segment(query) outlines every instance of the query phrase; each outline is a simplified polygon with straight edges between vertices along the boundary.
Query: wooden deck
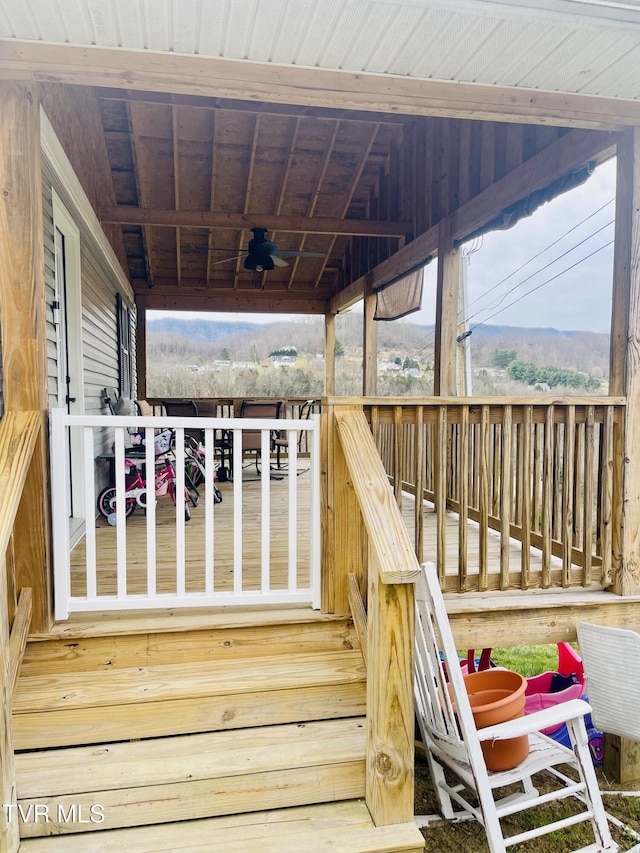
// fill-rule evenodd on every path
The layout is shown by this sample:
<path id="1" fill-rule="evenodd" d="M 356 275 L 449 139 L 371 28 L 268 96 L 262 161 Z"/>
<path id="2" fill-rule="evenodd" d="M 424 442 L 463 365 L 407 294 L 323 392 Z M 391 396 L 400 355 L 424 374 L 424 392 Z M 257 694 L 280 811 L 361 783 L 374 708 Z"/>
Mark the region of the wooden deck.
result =
<path id="1" fill-rule="evenodd" d="M 509 542 L 510 582 L 507 590 L 499 590 L 500 538 L 497 532 L 489 531 L 487 547 L 490 563 L 488 591 L 478 592 L 478 560 L 473 558 L 480 548 L 480 530 L 476 522 L 468 522 L 466 530 L 469 569 L 466 594 L 457 594 L 458 579 L 459 517 L 449 511 L 446 528 L 446 599 L 453 630 L 460 648 L 575 641 L 577 621 L 586 620 L 637 629 L 639 597 L 621 597 L 603 589 L 595 579 L 589 587 L 581 586 L 582 568 L 576 567 L 572 570 L 573 588 L 563 588 L 561 558 L 552 557 L 552 589 L 520 589 L 522 553 L 521 545 L 516 539 Z M 305 605 L 288 605 L 283 611 L 276 606 L 244 607 L 171 608 L 153 611 L 133 611 L 106 613 L 72 613 L 69 620 L 56 625 L 47 636 L 81 636 L 128 633 L 147 623 L 157 630 L 177 631 L 222 624 L 261 624 L 288 614 L 286 620 L 323 620 L 321 614 Z M 259 589 L 261 572 L 260 483 L 254 480 L 255 470 L 246 469 L 243 487 L 243 572 L 245 589 Z M 233 583 L 233 483 L 220 483 L 224 498 L 214 509 L 216 577 L 216 589 L 231 590 Z M 273 587 L 287 586 L 287 523 L 284 508 L 288 499 L 286 478 L 271 482 L 270 580 Z M 158 500 L 156 530 L 158 590 L 175 591 L 176 561 L 175 530 L 175 509 L 167 496 Z M 204 581 L 204 496 L 198 507 L 192 509 L 192 520 L 185 526 L 187 590 L 202 590 Z M 129 591 L 142 592 L 146 581 L 146 527 L 144 514 L 139 509 L 126 523 Z M 98 590 L 114 592 L 116 582 L 116 529 L 101 519 L 97 521 Z M 298 584 L 308 583 L 309 563 L 308 489 L 310 476 L 306 472 L 297 478 L 298 504 L 301 520 L 298 542 Z M 436 560 L 437 525 L 433 505 L 425 501 L 423 505 L 424 535 L 423 561 Z M 72 581 L 75 594 L 84 593 L 84 545 L 82 541 L 72 553 Z M 413 536 L 415 520 L 414 496 L 403 492 L 401 510 L 409 535 Z M 540 582 L 541 552 L 532 547 L 530 559 L 530 586 Z"/>
<path id="2" fill-rule="evenodd" d="M 255 467 L 245 470 L 242 499 L 243 517 L 242 544 L 243 590 L 260 590 L 261 572 L 261 485 L 255 474 Z M 219 483 L 224 501 L 214 506 L 215 583 L 218 590 L 227 591 L 233 588 L 234 503 L 232 482 Z M 272 588 L 286 588 L 288 568 L 288 537 L 287 514 L 283 511 L 288 499 L 288 475 L 281 480 L 271 480 L 270 531 L 270 579 Z M 156 547 L 158 592 L 175 592 L 176 565 L 175 508 L 167 495 L 157 501 Z M 147 535 L 145 513 L 139 508 L 127 521 L 126 536 L 128 594 L 143 593 L 146 587 Z M 202 491 L 198 507 L 191 507 L 192 520 L 185 526 L 186 548 L 186 587 L 188 592 L 202 591 L 204 586 L 205 542 L 204 537 L 205 497 Z M 96 525 L 98 594 L 114 594 L 116 582 L 116 529 L 99 516 Z M 297 477 L 297 490 L 299 519 L 297 541 L 298 586 L 309 584 L 309 476 L 306 472 Z M 459 538 L 460 532 L 458 514 L 448 512 L 446 528 L 446 592 L 457 592 Z M 469 520 L 466 531 L 468 560 L 467 591 L 478 590 L 480 531 L 479 524 Z M 423 561 L 434 560 L 437 552 L 437 525 L 433 504 L 423 501 L 424 536 Z M 83 539 L 71 554 L 73 595 L 85 595 L 84 568 L 86 557 Z M 488 541 L 489 567 L 489 590 L 498 590 L 500 566 L 500 535 L 489 530 Z M 511 581 L 508 589 L 519 590 L 523 546 L 516 540 L 510 540 L 509 551 Z M 415 522 L 414 496 L 404 493 L 402 497 L 402 514 L 410 536 L 414 536 Z M 531 548 L 530 565 L 530 586 L 539 585 L 542 572 L 542 557 L 539 549 Z M 559 589 L 562 579 L 562 560 L 552 556 L 551 584 Z M 572 571 L 573 585 L 580 587 L 583 570 L 576 565 Z M 594 569 L 591 590 L 601 589 L 598 569 Z"/>
<path id="3" fill-rule="evenodd" d="M 261 583 L 261 540 L 262 508 L 261 485 L 254 465 L 245 469 L 242 490 L 242 572 L 244 591 L 259 590 Z M 234 577 L 234 538 L 238 521 L 234 514 L 234 485 L 229 481 L 218 484 L 223 496 L 222 502 L 213 506 L 214 533 L 215 589 L 222 592 L 232 590 Z M 288 499 L 288 474 L 284 470 L 282 479 L 271 480 L 269 523 L 270 529 L 269 545 L 270 584 L 272 589 L 286 589 L 288 574 L 288 515 L 285 511 Z M 176 510 L 167 494 L 159 498 L 156 505 L 156 572 L 158 593 L 176 593 Z M 202 486 L 198 506 L 190 506 L 191 520 L 185 524 L 185 568 L 187 592 L 202 592 L 205 588 L 205 494 Z M 145 513 L 139 506 L 126 523 L 127 594 L 145 593 L 147 580 L 147 530 Z M 309 473 L 307 469 L 297 476 L 297 586 L 309 586 L 310 561 Z M 97 584 L 99 595 L 115 594 L 116 589 L 116 560 L 117 530 L 99 516 L 96 522 Z M 86 594 L 85 574 L 86 552 L 84 538 L 71 553 L 71 588 L 73 596 Z"/>
<path id="4" fill-rule="evenodd" d="M 457 592 L 460 537 L 459 517 L 457 513 L 447 511 L 445 534 L 445 569 L 446 579 L 445 592 Z M 478 591 L 480 540 L 481 533 L 479 524 L 469 520 L 466 526 L 466 542 L 468 566 L 466 592 Z M 425 500 L 423 504 L 424 543 L 421 561 L 435 561 L 437 552 L 437 518 L 433 503 Z M 499 532 L 489 529 L 487 533 L 488 575 L 488 589 L 496 591 L 500 589 L 500 554 L 501 542 Z M 508 590 L 521 590 L 522 545 L 517 539 L 509 539 L 509 563 L 510 581 Z M 529 588 L 534 589 L 540 586 L 542 575 L 542 551 L 538 548 L 530 547 Z M 403 492 L 401 508 L 403 519 L 414 542 L 415 520 L 415 497 Z M 562 587 L 562 558 L 551 556 L 551 576 L 552 586 L 558 588 Z M 571 587 L 581 587 L 583 568 L 574 564 L 571 571 Z M 601 589 L 599 565 L 592 568 L 592 582 L 589 589 Z"/>

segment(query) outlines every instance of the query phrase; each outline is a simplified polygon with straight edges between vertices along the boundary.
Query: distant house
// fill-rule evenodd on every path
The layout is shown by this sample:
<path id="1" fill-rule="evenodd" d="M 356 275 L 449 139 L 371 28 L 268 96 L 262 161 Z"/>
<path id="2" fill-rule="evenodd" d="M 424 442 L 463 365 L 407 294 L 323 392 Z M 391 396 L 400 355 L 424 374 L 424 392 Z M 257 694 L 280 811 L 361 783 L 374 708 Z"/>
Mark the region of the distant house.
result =
<path id="1" fill-rule="evenodd" d="M 382 362 L 378 367 L 378 372 L 400 372 L 402 369 L 401 365 L 394 362 Z"/>
<path id="2" fill-rule="evenodd" d="M 214 360 L 213 365 L 214 369 L 220 370 L 231 366 L 231 362 L 228 360 Z"/>
<path id="3" fill-rule="evenodd" d="M 234 361 L 232 365 L 233 369 L 252 369 L 257 367 L 256 363 L 251 361 Z"/>
<path id="4" fill-rule="evenodd" d="M 278 367 L 295 366 L 297 356 L 289 355 L 274 355 L 276 356 L 271 356 L 271 360 L 274 367 Z"/>

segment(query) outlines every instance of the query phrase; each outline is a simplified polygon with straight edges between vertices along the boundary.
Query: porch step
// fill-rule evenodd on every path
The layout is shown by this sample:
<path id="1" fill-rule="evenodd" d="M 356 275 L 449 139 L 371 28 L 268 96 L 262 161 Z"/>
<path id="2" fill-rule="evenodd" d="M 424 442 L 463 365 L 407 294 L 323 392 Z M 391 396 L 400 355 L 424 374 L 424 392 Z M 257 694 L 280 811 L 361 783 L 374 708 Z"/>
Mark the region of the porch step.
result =
<path id="1" fill-rule="evenodd" d="M 338 850 L 342 853 L 421 853 L 424 848 L 424 839 L 414 823 L 375 827 L 364 803 L 359 800 L 260 812 L 127 829 L 112 830 L 92 835 L 90 849 L 85 835 L 66 835 L 22 840 L 20 853 L 89 853 L 122 853 L 178 853 L 255 853 L 259 851 L 273 851 L 279 853 L 325 853 Z"/>
<path id="2" fill-rule="evenodd" d="M 97 744 L 137 738 L 144 738 L 357 716 L 365 713 L 365 673 L 360 649 L 338 650 L 244 658 L 238 657 L 181 663 L 68 672 L 53 671 L 47 675 L 23 675 L 19 677 L 14 699 L 13 718 L 14 749 L 25 750 L 84 744 Z"/>
<path id="3" fill-rule="evenodd" d="M 364 797 L 365 785 L 366 722 L 363 716 L 357 718 L 247 729 L 233 733 L 221 732 L 24 753 L 16 756 L 17 799 L 22 808 L 21 837 L 65 834 L 154 824 L 254 811 L 257 807 L 268 809 Z"/>

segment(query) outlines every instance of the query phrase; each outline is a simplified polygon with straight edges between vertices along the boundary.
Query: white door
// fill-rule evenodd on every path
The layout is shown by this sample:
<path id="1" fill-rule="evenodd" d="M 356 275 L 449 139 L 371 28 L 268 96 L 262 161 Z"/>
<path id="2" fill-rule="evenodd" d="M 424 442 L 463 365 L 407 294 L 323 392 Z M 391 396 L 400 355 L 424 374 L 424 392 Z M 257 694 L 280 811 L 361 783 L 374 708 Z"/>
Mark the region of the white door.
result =
<path id="1" fill-rule="evenodd" d="M 57 405 L 66 407 L 69 414 L 80 414 L 84 413 L 82 353 L 80 256 L 79 230 L 54 192 L 53 203 L 54 219 L 55 272 L 54 321 L 56 330 L 57 384 Z M 67 506 L 72 542 L 76 541 L 84 526 L 84 505 L 82 435 L 75 429 L 70 436 L 67 449 L 69 478 Z"/>

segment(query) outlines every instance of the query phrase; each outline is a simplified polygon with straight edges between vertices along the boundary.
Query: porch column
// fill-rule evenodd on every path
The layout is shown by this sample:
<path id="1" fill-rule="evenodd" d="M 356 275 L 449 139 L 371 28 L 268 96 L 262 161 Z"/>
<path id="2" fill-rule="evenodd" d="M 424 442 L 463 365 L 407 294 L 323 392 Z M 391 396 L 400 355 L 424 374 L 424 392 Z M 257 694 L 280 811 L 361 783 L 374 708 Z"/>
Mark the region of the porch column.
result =
<path id="1" fill-rule="evenodd" d="M 628 450 L 640 430 L 640 128 L 628 128 L 618 145 L 615 247 L 614 256 L 609 395 L 626 397 L 622 434 L 617 430 L 615 441 L 614 458 L 620 462 L 614 471 L 614 494 L 619 496 L 617 503 L 618 511 L 613 527 L 613 547 L 618 567 L 614 581 L 614 591 L 621 595 L 640 595 L 640 455 Z"/>
<path id="2" fill-rule="evenodd" d="M 640 594 L 640 457 L 629 449 L 640 428 L 640 128 L 628 128 L 617 145 L 616 217 L 610 350 L 610 369 L 609 392 L 610 396 L 625 396 L 624 424 L 614 430 L 614 516 L 612 522 L 612 544 L 614 563 L 617 567 L 612 590 L 622 596 Z M 630 783 L 640 778 L 640 745 L 630 739 L 605 733 L 604 750 L 604 770 L 610 777 L 623 784 Z"/>
<path id="3" fill-rule="evenodd" d="M 324 356 L 324 396 L 335 396 L 335 368 L 336 364 L 335 349 L 336 336 L 335 335 L 336 316 L 333 312 L 325 315 L 325 333 Z"/>
<path id="4" fill-rule="evenodd" d="M 48 468 L 46 462 L 46 416 L 48 405 L 46 375 L 45 299 L 39 101 L 34 87 L 27 81 L 12 80 L 0 83 L 0 272 L 0 299 L 2 330 L 3 402 L 7 411 L 38 411 L 41 416 L 41 428 L 16 519 L 16 528 L 21 534 L 15 537 L 14 551 L 17 588 L 30 587 L 33 592 L 32 631 L 47 631 L 53 622 L 51 565 L 49 548 L 50 536 Z"/>
<path id="5" fill-rule="evenodd" d="M 460 250 L 453 247 L 451 236 L 451 220 L 447 218 L 440 221 L 438 237 L 438 261 L 435 328 L 434 396 L 456 396 L 457 313 L 458 307 L 458 294 L 460 275 Z"/>
<path id="6" fill-rule="evenodd" d="M 5 411 L 36 411 L 40 413 L 41 427 L 14 524 L 17 535 L 12 537 L 14 569 L 17 589 L 32 587 L 34 595 L 33 628 L 40 631 L 48 629 L 52 622 L 51 591 L 49 567 L 49 525 L 46 497 L 48 493 L 45 462 L 46 354 L 44 327 L 44 275 L 42 206 L 40 168 L 39 106 L 35 91 L 25 80 L 0 82 L 0 293 L 0 315 L 2 326 L 2 355 L 3 395 Z M 0 690 L 2 697 L 0 712 L 0 795 L 3 799 L 0 814 L 0 849 L 5 853 L 15 853 L 19 846 L 18 820 L 14 810 L 10 816 L 8 807 L 16 803 L 15 772 L 11 730 L 12 682 L 10 678 L 7 555 L 2 553 L 0 559 Z"/>
<path id="7" fill-rule="evenodd" d="M 146 296 L 143 294 L 136 294 L 135 298 L 136 312 L 136 391 L 137 399 L 146 399 L 147 395 L 147 352 L 146 329 Z"/>
<path id="8" fill-rule="evenodd" d="M 376 295 L 371 286 L 370 277 L 368 274 L 365 281 L 364 302 L 363 350 L 363 396 L 376 396 L 377 392 L 377 328 L 374 318 L 376 306 Z"/>

